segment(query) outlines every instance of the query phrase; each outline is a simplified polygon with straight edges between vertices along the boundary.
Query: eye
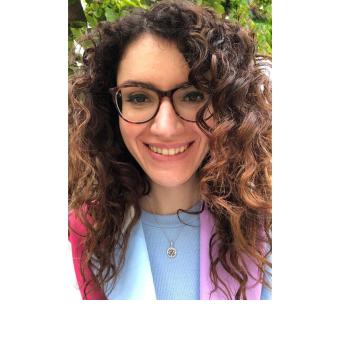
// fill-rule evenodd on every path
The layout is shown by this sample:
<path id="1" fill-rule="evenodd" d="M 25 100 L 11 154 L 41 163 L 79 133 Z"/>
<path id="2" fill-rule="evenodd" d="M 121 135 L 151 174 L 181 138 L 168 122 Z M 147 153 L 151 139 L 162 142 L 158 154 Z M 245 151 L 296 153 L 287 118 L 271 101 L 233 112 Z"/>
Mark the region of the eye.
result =
<path id="1" fill-rule="evenodd" d="M 188 93 L 183 97 L 183 101 L 190 102 L 200 102 L 204 100 L 204 94 L 202 92 L 198 91 L 192 91 Z"/>
<path id="2" fill-rule="evenodd" d="M 143 104 L 149 102 L 150 100 L 147 95 L 143 94 L 144 93 L 140 93 L 136 94 L 132 94 L 128 95 L 127 101 L 132 103 L 135 104 Z"/>

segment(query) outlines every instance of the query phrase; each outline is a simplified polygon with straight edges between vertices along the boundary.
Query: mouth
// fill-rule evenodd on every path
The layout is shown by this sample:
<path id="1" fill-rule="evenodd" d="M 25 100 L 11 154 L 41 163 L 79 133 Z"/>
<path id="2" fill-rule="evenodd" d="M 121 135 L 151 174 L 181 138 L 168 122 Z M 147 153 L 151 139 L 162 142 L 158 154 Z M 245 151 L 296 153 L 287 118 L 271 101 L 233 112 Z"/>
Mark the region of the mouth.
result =
<path id="1" fill-rule="evenodd" d="M 173 148 L 164 148 L 158 147 L 154 145 L 149 144 L 145 144 L 151 151 L 157 154 L 165 156 L 173 156 L 181 154 L 185 152 L 194 142 L 190 142 L 189 144 L 183 145 L 179 147 Z"/>

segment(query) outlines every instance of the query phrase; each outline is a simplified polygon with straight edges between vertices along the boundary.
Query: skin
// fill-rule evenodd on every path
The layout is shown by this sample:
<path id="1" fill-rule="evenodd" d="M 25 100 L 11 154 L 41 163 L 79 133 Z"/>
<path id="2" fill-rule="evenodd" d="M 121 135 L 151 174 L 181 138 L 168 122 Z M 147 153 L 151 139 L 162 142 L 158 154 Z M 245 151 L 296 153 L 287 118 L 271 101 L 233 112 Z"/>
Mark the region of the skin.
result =
<path id="1" fill-rule="evenodd" d="M 165 97 L 162 101 L 158 113 L 155 118 L 145 124 L 134 124 L 127 122 L 120 118 L 119 123 L 122 136 L 127 148 L 143 169 L 150 179 L 151 185 L 151 192 L 149 196 L 142 199 L 140 203 L 145 210 L 160 214 L 173 214 L 180 208 L 187 209 L 193 206 L 199 199 L 199 184 L 196 171 L 210 148 L 208 139 L 195 123 L 185 121 L 176 115 L 169 98 Z M 150 34 L 145 33 L 127 47 L 118 68 L 117 81 L 118 86 L 127 81 L 131 80 L 151 83 L 157 88 L 164 91 L 174 88 L 178 85 L 188 81 L 189 68 L 183 56 L 173 43 Z M 185 153 L 185 157 L 172 158 L 169 156 L 161 158 L 154 157 L 146 144 L 154 144 L 165 147 L 188 144 L 188 142 L 194 142 Z"/>

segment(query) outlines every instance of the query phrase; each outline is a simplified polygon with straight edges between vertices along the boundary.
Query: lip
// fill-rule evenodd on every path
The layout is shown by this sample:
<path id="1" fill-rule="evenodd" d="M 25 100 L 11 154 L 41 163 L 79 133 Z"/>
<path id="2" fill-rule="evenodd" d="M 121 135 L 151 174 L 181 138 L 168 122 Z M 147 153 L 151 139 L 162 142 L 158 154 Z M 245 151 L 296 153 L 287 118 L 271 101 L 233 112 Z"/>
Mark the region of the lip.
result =
<path id="1" fill-rule="evenodd" d="M 196 142 L 194 141 L 188 143 L 168 144 L 151 143 L 149 144 L 144 143 L 144 146 L 151 157 L 153 159 L 159 161 L 165 161 L 169 162 L 170 161 L 179 161 L 184 159 L 189 156 L 192 150 L 192 146 Z M 177 148 L 188 145 L 189 144 L 188 148 L 183 152 L 175 155 L 164 155 L 156 153 L 151 150 L 148 145 L 151 145 L 160 148 L 164 148 L 168 149 L 173 148 Z"/>

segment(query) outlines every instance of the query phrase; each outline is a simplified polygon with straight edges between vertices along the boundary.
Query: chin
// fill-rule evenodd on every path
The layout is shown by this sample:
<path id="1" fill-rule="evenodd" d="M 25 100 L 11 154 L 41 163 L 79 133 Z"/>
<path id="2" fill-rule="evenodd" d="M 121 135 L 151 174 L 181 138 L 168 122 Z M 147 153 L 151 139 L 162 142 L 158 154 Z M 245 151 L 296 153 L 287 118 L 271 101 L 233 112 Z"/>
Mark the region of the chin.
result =
<path id="1" fill-rule="evenodd" d="M 153 183 L 159 186 L 166 188 L 174 188 L 179 187 L 188 183 L 189 181 L 194 180 L 195 176 L 196 175 L 193 175 L 189 176 L 184 176 L 180 177 L 166 176 L 156 177 L 158 176 L 149 176 L 151 183 Z"/>

